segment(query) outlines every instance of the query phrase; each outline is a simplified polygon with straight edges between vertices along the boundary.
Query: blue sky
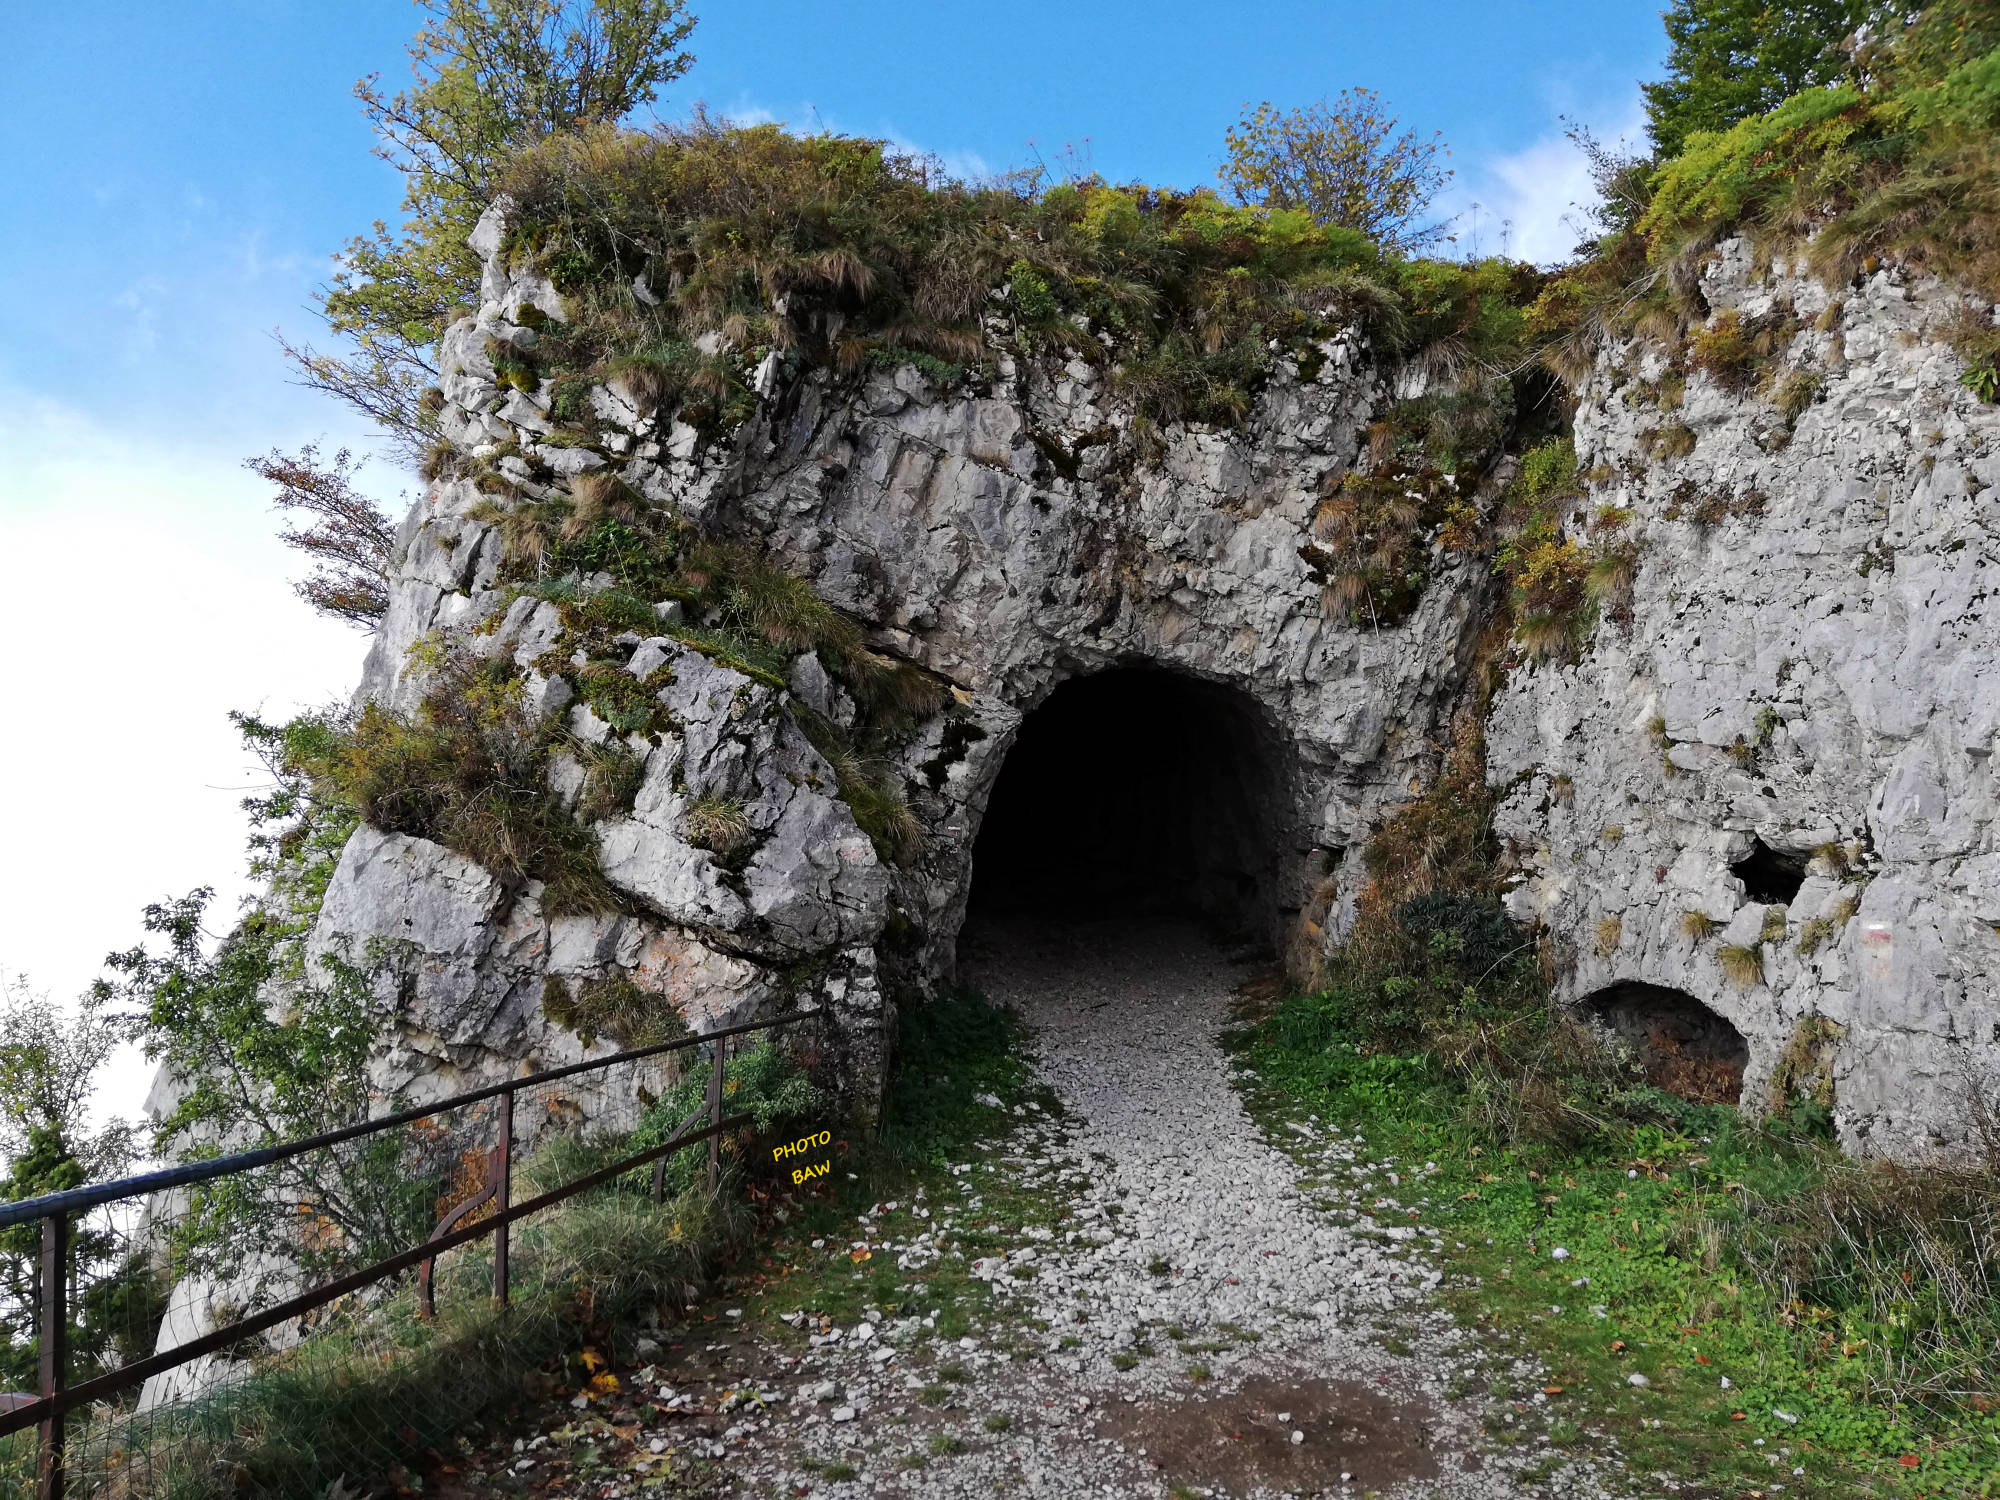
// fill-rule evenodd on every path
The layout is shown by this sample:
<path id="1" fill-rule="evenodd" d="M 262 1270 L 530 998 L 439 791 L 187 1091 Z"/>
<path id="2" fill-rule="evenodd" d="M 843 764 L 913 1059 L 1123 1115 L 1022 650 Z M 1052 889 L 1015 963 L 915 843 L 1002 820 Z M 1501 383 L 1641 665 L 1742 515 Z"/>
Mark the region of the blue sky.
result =
<path id="1" fill-rule="evenodd" d="M 207 882 L 241 894 L 239 796 L 253 779 L 222 716 L 230 706 L 280 710 L 346 693 L 358 667 L 361 639 L 293 601 L 261 486 L 239 466 L 246 454 L 313 439 L 366 445 L 367 433 L 336 407 L 291 385 L 270 331 L 313 337 L 312 293 L 344 239 L 397 210 L 399 180 L 375 158 L 350 88 L 371 70 L 400 81 L 419 12 L 405 0 L 198 0 L 191 5 L 71 0 L 62 6 L 11 7 L 0 133 L 11 149 L 0 187 L 0 554 L 12 564 L 0 601 L 0 637 L 13 642 L 9 721 L 36 729 L 0 737 L 0 805 L 14 856 L 0 863 L 0 966 L 66 995 L 90 980 L 104 951 L 133 939 L 142 902 Z M 1185 186 L 1212 181 L 1224 130 L 1250 100 L 1302 103 L 1355 84 L 1379 89 L 1410 125 L 1444 132 L 1456 171 L 1449 207 L 1481 202 L 1482 249 L 1498 249 L 1498 219 L 1513 217 L 1515 251 L 1552 260 L 1571 242 L 1558 219 L 1586 186 L 1556 117 L 1567 112 L 1613 135 L 1636 127 L 1636 80 L 1656 74 L 1665 47 L 1654 2 L 1408 0 L 1403 4 L 1011 1 L 995 6 L 742 0 L 703 11 L 692 70 L 660 108 L 671 117 L 699 98 L 725 114 L 892 137 L 971 173 L 1057 158 L 1073 143 L 1102 174 Z M 373 487 L 391 502 L 409 482 L 378 463 Z"/>

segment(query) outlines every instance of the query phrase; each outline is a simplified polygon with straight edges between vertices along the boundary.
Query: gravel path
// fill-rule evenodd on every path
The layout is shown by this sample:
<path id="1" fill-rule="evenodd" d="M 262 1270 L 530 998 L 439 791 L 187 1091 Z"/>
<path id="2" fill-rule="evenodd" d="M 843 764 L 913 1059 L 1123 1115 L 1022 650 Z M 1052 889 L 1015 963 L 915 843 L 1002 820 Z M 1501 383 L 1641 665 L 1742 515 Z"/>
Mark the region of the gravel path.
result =
<path id="1" fill-rule="evenodd" d="M 1069 1111 L 1072 1148 L 1099 1163 L 1092 1198 L 1121 1208 L 1118 1237 L 1057 1268 L 1040 1291 L 1089 1297 L 1097 1340 L 1137 1320 L 1203 1329 L 1226 1323 L 1256 1329 L 1267 1347 L 1309 1346 L 1332 1362 L 1358 1359 L 1355 1313 L 1388 1310 L 1409 1286 L 1412 1266 L 1389 1258 L 1379 1241 L 1331 1224 L 1298 1191 L 1299 1165 L 1269 1145 L 1244 1108 L 1215 1039 L 1243 973 L 1194 932 L 1174 927 L 1140 928 L 1019 929 L 970 966 L 969 979 L 993 1000 L 1014 1007 L 1035 1030 L 1040 1072 Z M 1329 1143 L 1334 1160 L 1353 1162 L 1357 1148 Z M 1165 1276 L 1152 1269 L 1163 1258 L 1172 1269 Z"/>
<path id="2" fill-rule="evenodd" d="M 1528 1410 L 1486 1399 L 1494 1365 L 1421 1295 L 1433 1285 L 1421 1163 L 1395 1163 L 1309 1118 L 1288 1126 L 1281 1150 L 1246 1112 L 1217 1039 L 1245 970 L 1188 929 L 1038 926 L 978 931 L 964 947 L 963 979 L 1020 1013 L 1033 1030 L 1039 1076 L 1062 1101 L 1061 1120 L 1023 1104 L 1013 1134 L 985 1160 L 952 1169 L 961 1191 L 920 1204 L 876 1206 L 824 1253 L 891 1255 L 908 1271 L 955 1253 L 960 1225 L 985 1217 L 977 1184 L 1010 1181 L 1052 1190 L 1068 1204 L 1060 1231 L 1024 1230 L 1021 1244 L 971 1266 L 1000 1299 L 989 1325 L 951 1342 L 922 1319 L 881 1313 L 843 1330 L 822 1316 L 792 1320 L 806 1345 L 710 1322 L 715 1340 L 628 1378 L 629 1392 L 657 1403 L 616 1430 L 640 1457 L 713 1463 L 714 1493 L 917 1500 L 1201 1496 L 1479 1499 L 1530 1496 L 1592 1500 L 1604 1493 L 1585 1465 L 1531 1443 L 1499 1448 L 1481 1440 L 1481 1418 Z M 543 1494 L 615 1496 L 641 1493 L 618 1483 L 535 1486 Z M 1513 1389 L 1539 1392 L 1540 1373 L 1519 1362 L 1500 1371 Z M 513 1449 L 514 1479 L 533 1483 L 537 1448 Z M 660 1402 L 688 1421 L 655 1428 Z"/>
<path id="3" fill-rule="evenodd" d="M 1245 1109 L 1217 1039 L 1248 969 L 1232 963 L 1197 930 L 1173 926 L 1036 924 L 974 932 L 961 977 L 1022 1015 L 1034 1031 L 1039 1074 L 1059 1095 L 1067 1116 L 1043 1168 L 1087 1167 L 1091 1178 L 1073 1206 L 1086 1228 L 1055 1254 L 1035 1250 L 1033 1278 L 994 1277 L 1076 1345 L 1051 1355 L 1096 1419 L 1092 1459 L 1110 1445 L 1110 1474 L 1061 1451 L 1027 1467 L 1041 1495 L 1163 1494 L 1169 1471 L 1232 1495 L 1391 1493 L 1406 1496 L 1591 1495 L 1597 1487 L 1573 1470 L 1518 1488 L 1507 1469 L 1533 1466 L 1547 1455 L 1522 1453 L 1504 1469 L 1478 1452 L 1483 1400 L 1459 1395 L 1479 1362 L 1449 1318 L 1422 1305 L 1440 1277 L 1416 1251 L 1438 1236 L 1422 1219 L 1424 1163 L 1390 1163 L 1318 1122 L 1296 1125 L 1291 1151 L 1277 1149 Z M 1319 1194 L 1369 1206 L 1375 1217 L 1367 1229 L 1339 1226 L 1301 1191 L 1302 1178 Z M 1374 1338 L 1387 1314 L 1407 1354 L 1391 1355 Z M 973 1494 L 942 1474 L 912 1494 Z M 1164 1355 L 1131 1361 L 1138 1348 Z"/>

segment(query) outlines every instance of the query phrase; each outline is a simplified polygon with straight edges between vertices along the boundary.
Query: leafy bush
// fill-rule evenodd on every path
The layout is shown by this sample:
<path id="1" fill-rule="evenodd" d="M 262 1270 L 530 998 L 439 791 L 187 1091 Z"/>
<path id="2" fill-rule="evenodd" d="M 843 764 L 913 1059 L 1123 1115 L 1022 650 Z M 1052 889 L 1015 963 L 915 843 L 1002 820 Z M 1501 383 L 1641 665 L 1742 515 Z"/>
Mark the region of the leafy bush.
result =
<path id="1" fill-rule="evenodd" d="M 1437 950 L 1448 954 L 1467 977 L 1476 980 L 1508 960 L 1533 949 L 1518 925 L 1509 918 L 1496 897 L 1434 890 L 1402 902 L 1395 910 L 1395 922 L 1405 933 L 1430 945 L 1433 938 L 1447 939 Z"/>
<path id="2" fill-rule="evenodd" d="M 1416 222 L 1451 175 L 1438 161 L 1447 154 L 1438 133 L 1427 139 L 1410 129 L 1397 134 L 1397 123 L 1371 89 L 1348 89 L 1332 100 L 1281 112 L 1268 102 L 1248 111 L 1226 134 L 1227 157 L 1219 175 L 1239 203 L 1306 212 L 1318 223 L 1359 230 L 1387 249 L 1409 251 L 1443 239 L 1447 225 L 1419 226 Z"/>
<path id="3" fill-rule="evenodd" d="M 724 1115 L 749 1114 L 753 1121 L 724 1142 L 724 1152 L 735 1157 L 753 1140 L 782 1137 L 790 1127 L 812 1123 L 829 1102 L 800 1059 L 767 1042 L 726 1059 L 723 1078 Z M 676 1087 L 653 1104 L 618 1152 L 629 1155 L 665 1141 L 705 1100 L 713 1063 L 704 1060 L 694 1065 Z M 665 1179 L 669 1192 L 676 1193 L 692 1189 L 705 1165 L 705 1157 L 682 1151 L 669 1158 Z"/>
<path id="4" fill-rule="evenodd" d="M 146 908 L 145 929 L 166 942 L 162 954 L 138 946 L 107 961 L 122 978 L 119 993 L 139 1003 L 138 1024 L 149 1056 L 162 1063 L 181 1086 L 179 1101 L 155 1127 L 158 1147 L 182 1161 L 298 1140 L 364 1118 L 376 1100 L 366 1069 L 378 1022 L 366 977 L 340 953 L 328 954 L 307 970 L 301 929 L 284 910 L 253 910 L 211 954 L 204 950 L 202 921 L 212 893 L 201 889 L 179 900 Z M 177 1273 L 227 1273 L 274 1262 L 309 1276 L 331 1275 L 372 1261 L 421 1237 L 435 1217 L 430 1208 L 447 1163 L 410 1152 L 411 1143 L 383 1134 L 191 1189 L 186 1211 L 165 1228 Z"/>
<path id="5" fill-rule="evenodd" d="M 1809 166 L 1822 166 L 1868 128 L 1869 109 L 1861 94 L 1849 86 L 1811 89 L 1788 99 L 1769 113 L 1744 119 L 1724 132 L 1695 134 L 1682 154 L 1661 168 L 1650 207 L 1637 227 L 1653 244 L 1656 254 L 1676 250 L 1687 240 L 1739 222 L 1747 210 L 1799 176 Z"/>
<path id="6" fill-rule="evenodd" d="M 116 1118 L 92 1122 L 89 1109 L 98 1074 L 130 1033 L 124 1018 L 107 1010 L 104 996 L 87 993 L 76 1013 L 66 1013 L 19 977 L 0 974 L 0 1166 L 0 1201 L 14 1202 L 68 1190 L 122 1174 L 136 1155 L 133 1126 Z M 110 1226 L 95 1216 L 72 1221 L 64 1273 L 73 1292 L 67 1343 L 75 1374 L 95 1373 L 148 1351 L 162 1311 L 156 1277 L 142 1256 L 129 1255 Z M 39 1349 L 38 1297 L 41 1225 L 33 1221 L 0 1230 L 0 1389 L 23 1391 L 36 1389 Z"/>

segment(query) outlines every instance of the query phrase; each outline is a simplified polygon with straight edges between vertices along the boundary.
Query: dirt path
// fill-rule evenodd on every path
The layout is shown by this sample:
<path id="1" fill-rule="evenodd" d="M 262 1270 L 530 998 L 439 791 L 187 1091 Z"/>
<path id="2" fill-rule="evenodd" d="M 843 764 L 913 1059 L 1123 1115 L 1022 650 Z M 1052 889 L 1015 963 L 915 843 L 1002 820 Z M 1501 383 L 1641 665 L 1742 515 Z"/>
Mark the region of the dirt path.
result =
<path id="1" fill-rule="evenodd" d="M 1040 1496 L 1595 1496 L 1592 1477 L 1536 1445 L 1495 1451 L 1480 1438 L 1490 1367 L 1421 1296 L 1438 1278 L 1427 1264 L 1423 1163 L 1389 1163 L 1313 1120 L 1293 1124 L 1281 1151 L 1245 1110 L 1217 1039 L 1245 971 L 1187 929 L 1047 928 L 987 931 L 968 944 L 965 978 L 1032 1026 L 1040 1076 L 1062 1103 L 1060 1120 L 1028 1104 L 996 1159 L 954 1167 L 963 1197 L 881 1206 L 856 1222 L 848 1254 L 892 1255 L 909 1272 L 949 1256 L 999 1178 L 1061 1193 L 1068 1207 L 1057 1229 L 1022 1229 L 1018 1243 L 971 1266 L 997 1293 L 989 1326 L 947 1341 L 926 1318 L 868 1312 L 845 1326 L 807 1316 L 790 1331 L 735 1324 L 725 1315 L 625 1380 L 631 1410 L 580 1411 L 578 1432 L 602 1430 L 623 1459 L 554 1483 L 535 1472 L 576 1436 L 524 1447 L 506 1466 L 517 1491 L 582 1496 L 703 1493 L 956 1500 L 1005 1494 Z M 1313 1200 L 1371 1210 L 1346 1228 Z M 1523 1365 L 1513 1383 L 1534 1390 L 1541 1380 Z"/>

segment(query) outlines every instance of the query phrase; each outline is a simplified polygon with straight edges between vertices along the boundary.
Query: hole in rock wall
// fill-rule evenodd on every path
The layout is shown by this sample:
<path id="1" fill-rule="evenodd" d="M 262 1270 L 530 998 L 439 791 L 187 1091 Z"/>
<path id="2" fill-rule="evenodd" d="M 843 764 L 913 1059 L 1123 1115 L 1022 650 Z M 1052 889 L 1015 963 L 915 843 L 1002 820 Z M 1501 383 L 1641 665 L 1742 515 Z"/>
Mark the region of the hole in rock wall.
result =
<path id="1" fill-rule="evenodd" d="M 1779 853 L 1759 839 L 1754 841 L 1750 852 L 1731 866 L 1731 873 L 1743 882 L 1749 901 L 1767 905 L 1788 905 L 1796 896 L 1804 880 L 1807 862 L 1803 857 Z"/>
<path id="2" fill-rule="evenodd" d="M 1230 941 L 1273 939 L 1277 914 L 1277 848 L 1288 784 L 1277 734 L 1254 702 L 1234 689 L 1155 667 L 1124 667 L 1064 682 L 1026 717 L 999 771 L 974 846 L 969 916 L 1128 917 L 1181 916 L 1205 920 Z"/>
<path id="3" fill-rule="evenodd" d="M 1612 1031 L 1631 1046 L 1652 1085 L 1691 1102 L 1737 1104 L 1740 1099 L 1743 1073 L 1748 1062 L 1748 1044 L 1735 1026 L 1684 991 L 1627 980 L 1595 992 L 1583 1001 Z"/>

